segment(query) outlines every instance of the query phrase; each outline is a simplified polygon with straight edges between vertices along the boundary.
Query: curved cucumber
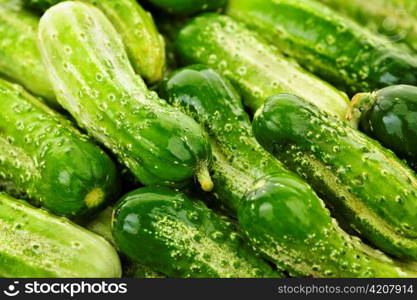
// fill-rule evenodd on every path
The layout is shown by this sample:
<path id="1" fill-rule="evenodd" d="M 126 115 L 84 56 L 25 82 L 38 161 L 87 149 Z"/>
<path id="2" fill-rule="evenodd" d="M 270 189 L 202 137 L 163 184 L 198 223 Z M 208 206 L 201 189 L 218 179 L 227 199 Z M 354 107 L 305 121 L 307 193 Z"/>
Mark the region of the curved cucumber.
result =
<path id="1" fill-rule="evenodd" d="M 160 88 L 160 95 L 175 106 L 180 108 L 187 114 L 203 125 L 210 137 L 214 157 L 212 169 L 216 197 L 230 213 L 235 214 L 243 196 L 248 188 L 252 187 L 256 179 L 270 173 L 288 173 L 281 164 L 261 147 L 254 137 L 249 118 L 243 107 L 239 96 L 229 82 L 213 70 L 202 65 L 193 65 L 175 71 L 163 82 Z"/>
<path id="2" fill-rule="evenodd" d="M 261 106 L 266 98 L 274 94 L 282 92 L 294 93 L 311 101 L 323 109 L 344 118 L 347 110 L 349 101 L 346 95 L 337 90 L 304 70 L 295 63 L 284 58 L 276 49 L 271 47 L 260 39 L 256 34 L 249 30 L 242 24 L 233 20 L 229 17 L 216 14 L 208 14 L 196 18 L 181 30 L 176 42 L 177 52 L 185 63 L 200 63 L 205 64 L 219 71 L 232 82 L 242 95 L 245 105 L 254 111 Z"/>
<path id="3" fill-rule="evenodd" d="M 63 2 L 49 9 L 42 17 L 39 28 L 39 36 L 42 56 L 57 94 L 58 100 L 62 105 L 90 135 L 110 149 L 134 174 L 145 185 L 157 184 L 173 186 L 185 186 L 196 175 L 204 190 L 212 190 L 212 183 L 207 170 L 210 158 L 210 147 L 200 126 L 192 119 L 166 103 L 153 92 L 149 91 L 140 77 L 134 73 L 123 47 L 122 41 L 112 25 L 101 11 L 90 5 L 79 2 Z"/>
<path id="4" fill-rule="evenodd" d="M 217 10 L 221 8 L 226 4 L 226 0 L 170 0 L 148 0 L 146 1 L 165 11 L 173 14 L 188 15 L 197 13 L 205 11 Z"/>
<path id="5" fill-rule="evenodd" d="M 121 267 L 118 255 L 111 245 L 102 238 L 72 223 L 66 219 L 54 216 L 43 210 L 35 208 L 27 204 L 0 193 L 0 277 L 65 277 L 83 278 L 88 277 L 121 277 Z"/>
<path id="6" fill-rule="evenodd" d="M 149 12 L 144 10 L 136 0 L 81 0 L 99 8 L 108 18 L 121 36 L 131 63 L 136 72 L 142 76 L 150 84 L 154 83 L 162 79 L 165 69 L 165 46 L 163 37 L 159 33 Z M 45 10 L 50 7 L 64 1 L 65 0 L 23 0 L 27 5 Z"/>
<path id="7" fill-rule="evenodd" d="M 43 97 L 52 107 L 58 107 L 58 103 L 56 102 L 54 93 L 41 59 L 37 44 L 37 32 L 39 17 L 23 9 L 17 5 L 11 5 L 6 1 L 1 1 L 0 6 L 0 74 L 7 77 L 12 80 L 17 82 L 24 86 L 30 91 L 35 94 Z"/>
<path id="8" fill-rule="evenodd" d="M 254 29 L 285 53 L 294 58 L 307 69 L 347 92 L 352 93 L 373 90 L 395 84 L 417 84 L 417 56 L 411 56 L 406 52 L 392 44 L 389 40 L 375 34 L 344 17 L 319 2 L 308 0 L 229 0 L 228 14 L 244 22 Z M 302 95 L 297 95 L 307 100 L 311 99 Z"/>
<path id="9" fill-rule="evenodd" d="M 213 213 L 200 201 L 192 201 L 183 194 L 168 189 L 151 187 L 139 189 L 128 194 L 121 199 L 115 207 L 113 225 L 113 235 L 120 249 L 131 258 L 141 263 L 170 276 L 183 278 L 194 277 L 218 277 L 222 278 L 237 277 L 279 277 L 268 265 L 246 248 L 230 222 Z"/>
<path id="10" fill-rule="evenodd" d="M 366 1 L 356 0 L 344 1 L 346 0 L 319 0 L 322 2 L 347 16 L 352 18 L 361 24 L 366 26 L 373 30 L 385 35 L 395 42 L 401 42 L 407 44 L 417 51 L 417 2 L 410 0 L 370 0 Z"/>
<path id="11" fill-rule="evenodd" d="M 416 124 L 417 106 L 417 86 L 399 85 L 385 88 L 373 93 L 364 93 L 358 94 L 353 98 L 350 112 L 348 118 L 353 120 L 359 123 L 362 130 L 368 135 L 382 143 L 386 147 L 392 150 L 400 157 L 406 159 L 409 164 L 415 169 L 417 169 L 417 128 Z"/>
<path id="12" fill-rule="evenodd" d="M 254 122 L 254 132 L 260 143 L 290 168 L 309 182 L 312 186 L 332 208 L 337 215 L 359 233 L 385 252 L 404 258 L 417 259 L 417 179 L 414 173 L 389 151 L 385 149 L 362 133 L 322 111 L 312 104 L 296 96 L 290 95 L 276 95 L 267 100 L 265 105 L 256 115 Z"/>
<path id="13" fill-rule="evenodd" d="M 115 196 L 118 190 L 115 166 L 111 159 L 90 140 L 73 127 L 67 120 L 47 107 L 19 86 L 0 79 L 0 182 L 11 182 L 20 191 L 27 195 L 32 200 L 57 214 L 72 217 L 84 216 L 93 213 L 104 205 Z"/>
<path id="14" fill-rule="evenodd" d="M 334 219 L 332 219 L 323 204 L 311 189 L 306 189 L 306 185 L 300 185 L 298 178 L 269 176 L 259 180 L 248 193 L 239 209 L 239 223 L 243 231 L 250 240 L 255 249 L 274 262 L 283 269 L 289 270 L 291 276 L 336 277 L 416 277 L 415 271 L 406 270 L 379 251 L 374 250 L 364 245 L 356 238 L 351 237 L 340 229 Z"/>

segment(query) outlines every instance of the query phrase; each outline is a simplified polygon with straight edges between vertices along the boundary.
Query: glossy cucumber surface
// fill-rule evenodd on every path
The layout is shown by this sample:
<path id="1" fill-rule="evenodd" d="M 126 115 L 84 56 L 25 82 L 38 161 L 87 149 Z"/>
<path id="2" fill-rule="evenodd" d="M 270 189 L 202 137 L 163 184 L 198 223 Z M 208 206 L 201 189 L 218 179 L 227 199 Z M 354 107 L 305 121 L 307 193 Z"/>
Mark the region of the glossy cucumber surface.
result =
<path id="1" fill-rule="evenodd" d="M 188 15 L 206 11 L 218 10 L 224 6 L 227 0 L 145 0 L 148 2 L 165 11 L 173 14 L 182 15 Z"/>
<path id="2" fill-rule="evenodd" d="M 367 0 L 369 1 L 353 0 L 348 1 L 340 0 L 319 0 L 322 2 L 374 31 L 385 35 L 394 42 L 399 42 L 404 43 L 410 46 L 417 51 L 417 2 L 412 0 Z"/>
<path id="3" fill-rule="evenodd" d="M 173 186 L 186 186 L 195 175 L 205 190 L 212 190 L 212 183 L 207 170 L 210 159 L 210 147 L 200 126 L 192 119 L 169 105 L 146 87 L 145 83 L 134 71 L 128 60 L 120 37 L 110 22 L 101 11 L 93 6 L 80 2 L 63 2 L 49 9 L 43 16 L 40 23 L 39 34 L 41 52 L 59 101 L 62 105 L 90 135 L 103 144 L 115 154 L 122 163 L 128 167 L 142 184 L 149 185 L 153 184 Z"/>
<path id="4" fill-rule="evenodd" d="M 230 0 L 227 12 L 230 15 L 244 22 L 259 33 L 286 54 L 294 58 L 307 69 L 350 94 L 373 90 L 396 84 L 417 84 L 417 56 L 412 56 L 402 49 L 393 44 L 387 39 L 372 32 L 316 1 L 308 0 Z M 298 95 L 307 100 L 311 99 L 302 95 Z"/>
<path id="5" fill-rule="evenodd" d="M 300 185 L 298 177 L 293 178 L 287 177 L 268 176 L 259 180 L 247 194 L 239 209 L 238 217 L 241 228 L 252 244 L 255 249 L 274 262 L 283 270 L 288 270 L 290 276 L 297 277 L 305 276 L 320 277 L 366 277 L 370 278 L 387 277 L 415 277 L 417 272 L 403 268 L 383 253 L 370 248 L 351 236 L 342 231 L 324 206 L 323 202 L 317 197 L 312 189 L 307 189 L 305 184 Z"/>
<path id="6" fill-rule="evenodd" d="M 10 182 L 16 189 L 16 195 L 24 194 L 37 203 L 57 214 L 73 218 L 88 215 L 95 212 L 108 202 L 118 195 L 118 184 L 115 165 L 112 161 L 100 148 L 84 135 L 79 132 L 70 122 L 25 91 L 22 87 L 0 79 L 0 182 Z"/>
<path id="7" fill-rule="evenodd" d="M 392 150 L 400 157 L 405 159 L 415 170 L 417 166 L 417 87 L 405 85 L 398 85 L 385 88 L 372 93 L 362 93 L 358 94 L 353 98 L 350 112 L 348 118 L 358 121 L 362 130 L 368 135 L 377 140 L 386 147 Z"/>
<path id="8" fill-rule="evenodd" d="M 183 194 L 166 188 L 147 187 L 136 190 L 123 197 L 116 205 L 112 224 L 114 237 L 119 248 L 131 258 L 143 264 L 151 267 L 171 277 L 179 278 L 214 277 L 226 278 L 235 277 L 239 278 L 248 277 L 278 277 L 277 273 L 273 272 L 269 265 L 261 260 L 246 247 L 237 232 L 233 230 L 233 226 L 231 222 L 215 214 L 200 201 L 192 201 Z"/>
<path id="9" fill-rule="evenodd" d="M 13 278 L 26 277 L 45 278 L 43 277 L 64 278 L 72 277 L 79 278 L 91 277 L 95 278 L 106 277 L 121 277 L 121 271 L 120 259 L 113 247 L 101 237 L 78 226 L 63 218 L 57 217 L 41 209 L 34 208 L 23 201 L 15 199 L 5 194 L 0 193 L 0 277 L 8 277 Z"/>
<path id="10" fill-rule="evenodd" d="M 312 104 L 296 96 L 283 94 L 273 96 L 267 100 L 265 106 L 257 112 L 253 125 L 256 137 L 262 145 L 308 182 L 333 210 L 337 216 L 361 235 L 385 252 L 402 258 L 415 259 L 417 255 L 417 179 L 414 173 L 390 151 L 360 132 L 324 112 Z"/>
<path id="11" fill-rule="evenodd" d="M 13 1 L 8 1 L 2 0 L 0 4 L 0 74 L 24 86 L 33 93 L 44 98 L 53 107 L 58 107 L 53 90 L 42 62 L 40 54 L 37 45 L 37 30 L 39 21 L 39 17 L 32 13 L 23 9 L 20 5 Z"/>
<path id="12" fill-rule="evenodd" d="M 218 71 L 232 82 L 241 94 L 245 104 L 253 111 L 260 107 L 266 98 L 274 94 L 284 92 L 293 93 L 309 100 L 325 110 L 344 118 L 347 110 L 349 101 L 346 95 L 303 69 L 293 61 L 286 58 L 275 48 L 266 43 L 255 33 L 247 29 L 242 23 L 238 22 L 227 16 L 215 14 L 206 14 L 196 18 L 183 28 L 179 34 L 176 41 L 177 52 L 184 63 L 199 63 L 207 65 Z"/>
<path id="13" fill-rule="evenodd" d="M 136 0 L 81 0 L 99 8 L 108 18 L 121 36 L 131 63 L 136 72 L 142 76 L 148 83 L 152 84 L 162 79 L 165 69 L 165 46 L 163 38 L 159 33 L 149 12 L 145 11 Z M 30 7 L 35 7 L 42 10 L 46 10 L 50 7 L 64 1 L 65 0 L 24 0 L 23 2 Z"/>

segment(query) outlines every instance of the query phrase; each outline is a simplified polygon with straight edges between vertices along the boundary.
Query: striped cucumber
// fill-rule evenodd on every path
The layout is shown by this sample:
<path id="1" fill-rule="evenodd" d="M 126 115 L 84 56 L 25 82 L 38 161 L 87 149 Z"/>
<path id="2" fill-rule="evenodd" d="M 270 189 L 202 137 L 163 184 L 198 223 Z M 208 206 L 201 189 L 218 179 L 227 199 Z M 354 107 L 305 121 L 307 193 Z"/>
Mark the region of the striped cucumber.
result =
<path id="1" fill-rule="evenodd" d="M 111 159 L 90 140 L 73 127 L 71 123 L 26 92 L 22 87 L 0 79 L 0 181 L 12 183 L 18 192 L 24 193 L 32 200 L 57 214 L 72 217 L 86 216 L 98 210 L 117 194 L 118 188 L 115 166 Z"/>
<path id="2" fill-rule="evenodd" d="M 114 215 L 114 220 L 112 224 L 114 237 L 119 248 L 131 258 L 171 277 L 181 278 L 198 277 L 210 278 L 277 277 L 279 276 L 264 262 L 254 254 L 245 246 L 238 233 L 234 231 L 232 223 L 215 214 L 200 201 L 193 201 L 183 194 L 166 188 L 148 187 L 133 191 L 120 199 L 115 208 Z"/>
<path id="3" fill-rule="evenodd" d="M 259 33 L 286 54 L 294 58 L 307 69 L 338 87 L 351 94 L 358 92 L 371 91 L 395 84 L 417 84 L 417 56 L 412 56 L 402 49 L 393 44 L 387 38 L 375 34 L 329 8 L 325 5 L 312 0 L 229 0 L 228 14 L 244 22 Z M 297 95 L 307 100 L 311 100 L 307 96 Z"/>
<path id="4" fill-rule="evenodd" d="M 6 1 L 4 0 L 0 2 L 0 74 L 10 79 L 19 83 L 35 94 L 41 96 L 53 107 L 58 107 L 53 90 L 42 62 L 37 45 L 37 30 L 39 17 L 23 9 L 13 1 Z"/>
<path id="5" fill-rule="evenodd" d="M 99 8 L 108 18 L 121 36 L 131 63 L 136 72 L 140 74 L 150 85 L 162 79 L 165 69 L 165 46 L 163 38 L 159 33 L 150 14 L 142 8 L 136 0 L 81 0 Z M 35 7 L 44 10 L 63 1 L 64 0 L 23 0 L 28 6 Z"/>
<path id="6" fill-rule="evenodd" d="M 134 174 L 145 185 L 156 184 L 181 187 L 187 185 L 195 174 L 204 190 L 212 190 L 212 183 L 207 170 L 210 159 L 210 146 L 200 126 L 192 119 L 169 105 L 163 100 L 159 99 L 155 92 L 149 91 L 141 78 L 135 74 L 128 60 L 120 37 L 110 22 L 100 10 L 91 5 L 80 2 L 63 2 L 49 9 L 42 17 L 39 28 L 39 34 L 41 53 L 60 103 L 90 135 L 110 149 Z"/>
<path id="7" fill-rule="evenodd" d="M 234 214 L 238 209 L 239 227 L 243 229 L 255 250 L 261 253 L 268 259 L 276 263 L 278 267 L 294 276 L 341 277 L 353 276 L 382 277 L 397 277 L 414 275 L 409 271 L 404 271 L 391 260 L 379 252 L 369 249 L 357 239 L 353 239 L 340 229 L 336 222 L 330 218 L 328 210 L 310 187 L 297 176 L 285 170 L 282 165 L 261 147 L 254 137 L 248 117 L 244 111 L 239 97 L 228 82 L 214 71 L 203 66 L 190 66 L 172 73 L 162 85 L 161 92 L 171 102 L 181 107 L 186 112 L 204 125 L 211 138 L 214 150 L 213 177 L 218 200 L 223 202 Z M 305 245 L 306 235 L 310 238 L 309 243 Z M 278 212 L 269 214 L 272 207 Z M 264 201 L 264 206 L 256 205 Z M 265 227 L 265 231 L 259 232 Z"/>
<path id="8" fill-rule="evenodd" d="M 340 0 L 319 0 L 322 2 L 349 17 L 361 24 L 368 27 L 372 30 L 385 35 L 395 42 L 403 42 L 417 51 L 417 2 L 412 0 L 367 0 L 369 1 L 353 0 L 348 1 Z"/>
<path id="9" fill-rule="evenodd" d="M 102 238 L 72 223 L 64 218 L 57 217 L 41 209 L 34 208 L 23 201 L 17 200 L 5 194 L 0 193 L 0 277 L 54 277 L 73 277 L 77 278 L 92 277 L 121 277 L 121 267 L 119 258 L 113 247 Z"/>
<path id="10" fill-rule="evenodd" d="M 180 31 L 176 44 L 177 51 L 184 63 L 199 63 L 207 65 L 219 71 L 233 83 L 242 95 L 245 105 L 254 111 L 261 106 L 266 98 L 276 93 L 285 92 L 293 93 L 308 99 L 323 109 L 344 118 L 347 110 L 349 101 L 346 95 L 305 71 L 294 62 L 286 59 L 274 48 L 262 41 L 257 35 L 229 17 L 216 14 L 207 14 L 196 18 Z"/>
<path id="11" fill-rule="evenodd" d="M 360 132 L 322 111 L 312 104 L 295 95 L 273 95 L 257 113 L 254 122 L 255 135 L 262 145 L 294 171 L 307 180 L 332 208 L 336 215 L 369 241 L 387 253 L 403 258 L 415 260 L 417 256 L 417 179 L 414 173 L 389 151 L 383 148 L 376 142 Z"/>

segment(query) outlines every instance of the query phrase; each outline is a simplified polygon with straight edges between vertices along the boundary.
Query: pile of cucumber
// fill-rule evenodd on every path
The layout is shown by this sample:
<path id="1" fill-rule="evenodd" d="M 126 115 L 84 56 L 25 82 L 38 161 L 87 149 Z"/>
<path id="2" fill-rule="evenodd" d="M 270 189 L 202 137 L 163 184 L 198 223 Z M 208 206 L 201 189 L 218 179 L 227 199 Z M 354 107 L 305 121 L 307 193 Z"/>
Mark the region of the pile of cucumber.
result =
<path id="1" fill-rule="evenodd" d="M 411 0 L 372 0 L 368 1 L 312 0 L 0 0 L 0 277 L 195 278 L 368 277 L 417 277 L 417 5 Z"/>

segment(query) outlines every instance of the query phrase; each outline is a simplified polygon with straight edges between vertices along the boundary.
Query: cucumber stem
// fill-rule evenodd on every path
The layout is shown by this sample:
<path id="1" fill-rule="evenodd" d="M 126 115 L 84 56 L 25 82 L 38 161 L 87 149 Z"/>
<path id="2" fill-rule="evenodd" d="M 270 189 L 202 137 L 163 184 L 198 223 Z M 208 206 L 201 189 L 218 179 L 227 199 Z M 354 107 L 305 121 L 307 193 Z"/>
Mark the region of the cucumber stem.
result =
<path id="1" fill-rule="evenodd" d="M 214 187 L 214 184 L 209 173 L 207 163 L 202 163 L 197 170 L 196 174 L 197 180 L 200 184 L 203 191 L 208 192 L 212 191 Z"/>
<path id="2" fill-rule="evenodd" d="M 101 188 L 95 188 L 92 190 L 85 196 L 84 201 L 85 202 L 87 207 L 90 208 L 96 207 L 100 205 L 103 201 L 105 197 L 105 195 Z"/>
<path id="3" fill-rule="evenodd" d="M 374 93 L 358 93 L 352 98 L 351 102 L 350 107 L 347 113 L 346 118 L 349 123 L 358 125 L 364 113 L 365 113 L 370 110 L 373 106 L 375 102 L 376 98 Z"/>

